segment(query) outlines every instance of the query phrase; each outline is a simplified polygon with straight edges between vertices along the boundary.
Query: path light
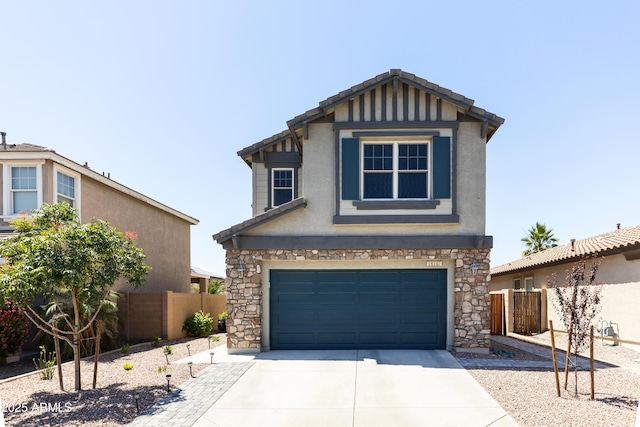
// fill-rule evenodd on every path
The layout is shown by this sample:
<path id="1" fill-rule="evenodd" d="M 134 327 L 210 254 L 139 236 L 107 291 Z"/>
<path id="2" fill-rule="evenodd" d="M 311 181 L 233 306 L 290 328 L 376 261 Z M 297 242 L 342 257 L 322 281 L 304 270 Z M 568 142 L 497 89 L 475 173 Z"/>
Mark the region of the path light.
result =
<path id="1" fill-rule="evenodd" d="M 168 359 L 168 352 L 165 348 L 164 352 L 166 359 L 167 365 L 171 364 L 170 363 Z"/>
<path id="2" fill-rule="evenodd" d="M 211 345 L 212 335 L 209 335 L 208 340 L 209 350 L 211 347 Z"/>
<path id="3" fill-rule="evenodd" d="M 139 392 L 135 392 L 134 395 L 136 406 L 136 411 L 138 415 L 139 413 Z"/>
<path id="4" fill-rule="evenodd" d="M 212 352 L 214 351 L 210 352 L 211 362 L 211 364 L 213 364 L 214 352 Z"/>
<path id="5" fill-rule="evenodd" d="M 478 271 L 478 267 L 475 263 L 472 263 L 470 267 L 472 275 L 476 275 Z"/>
<path id="6" fill-rule="evenodd" d="M 167 382 L 167 392 L 170 392 L 170 384 L 171 374 L 167 374 L 166 376 Z"/>
<path id="7" fill-rule="evenodd" d="M 191 355 L 190 352 L 190 344 L 187 344 L 186 346 L 188 350 L 188 354 L 189 356 Z"/>
<path id="8" fill-rule="evenodd" d="M 191 361 L 188 362 L 190 372 L 190 376 L 193 377 L 192 370 L 192 366 L 193 362 Z"/>

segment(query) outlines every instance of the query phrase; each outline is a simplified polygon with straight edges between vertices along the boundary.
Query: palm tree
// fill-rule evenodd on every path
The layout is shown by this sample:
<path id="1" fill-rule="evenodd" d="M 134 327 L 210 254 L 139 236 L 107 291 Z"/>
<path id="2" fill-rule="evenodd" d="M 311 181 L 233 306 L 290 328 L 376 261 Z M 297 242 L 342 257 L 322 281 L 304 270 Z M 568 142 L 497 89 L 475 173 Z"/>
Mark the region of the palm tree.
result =
<path id="1" fill-rule="evenodd" d="M 520 240 L 525 244 L 526 248 L 521 255 L 526 256 L 557 246 L 558 239 L 554 237 L 552 229 L 547 229 L 546 225 L 536 222 L 536 224 L 529 229 L 526 236 Z"/>

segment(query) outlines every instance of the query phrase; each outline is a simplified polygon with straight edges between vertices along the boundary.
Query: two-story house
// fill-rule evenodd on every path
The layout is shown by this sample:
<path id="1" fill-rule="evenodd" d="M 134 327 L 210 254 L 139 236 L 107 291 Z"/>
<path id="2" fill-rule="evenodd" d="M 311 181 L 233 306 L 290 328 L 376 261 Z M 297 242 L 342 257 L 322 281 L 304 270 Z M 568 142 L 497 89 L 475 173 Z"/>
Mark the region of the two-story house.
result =
<path id="1" fill-rule="evenodd" d="M 485 171 L 486 143 L 505 120 L 474 105 L 474 101 L 409 73 L 393 69 L 321 101 L 318 106 L 287 122 L 287 130 L 241 150 L 237 153 L 252 170 L 253 179 L 253 217 L 212 236 L 226 249 L 227 279 L 228 342 L 229 352 L 251 352 L 273 349 L 409 348 L 414 349 L 489 348 L 489 255 L 493 237 L 485 235 Z"/>
<path id="2" fill-rule="evenodd" d="M 190 292 L 191 271 L 190 260 L 190 227 L 198 224 L 198 220 L 160 203 L 113 180 L 109 176 L 91 170 L 86 164 L 82 166 L 58 154 L 52 149 L 30 144 L 8 144 L 3 133 L 0 148 L 0 209 L 2 213 L 0 220 L 0 234 L 13 231 L 9 221 L 21 212 L 30 212 L 45 203 L 52 204 L 63 201 L 77 208 L 82 222 L 88 222 L 94 217 L 108 222 L 122 231 L 135 233 L 137 245 L 145 251 L 146 263 L 152 267 L 147 277 L 147 283 L 138 292 L 158 292 L 163 291 Z M 122 281 L 113 288 L 117 291 L 133 291 L 132 287 Z"/>

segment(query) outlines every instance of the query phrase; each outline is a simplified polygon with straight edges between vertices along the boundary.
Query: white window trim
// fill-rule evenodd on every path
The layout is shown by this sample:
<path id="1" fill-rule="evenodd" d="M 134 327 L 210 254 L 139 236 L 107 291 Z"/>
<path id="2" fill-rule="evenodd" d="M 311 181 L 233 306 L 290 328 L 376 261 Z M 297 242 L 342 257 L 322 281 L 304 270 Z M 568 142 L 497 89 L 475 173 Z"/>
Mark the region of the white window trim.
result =
<path id="1" fill-rule="evenodd" d="M 3 170 L 3 219 L 9 219 L 18 216 L 18 214 L 12 214 L 12 205 L 11 168 L 14 167 L 36 167 L 36 181 L 37 203 L 37 207 L 42 206 L 43 201 L 42 168 L 44 161 L 11 161 L 11 162 L 2 162 Z"/>
<path id="2" fill-rule="evenodd" d="M 524 278 L 522 284 L 524 290 L 527 291 L 531 291 L 535 289 L 535 284 L 533 276 L 527 276 L 525 277 Z M 530 280 L 531 282 L 531 290 L 527 289 L 527 280 Z"/>
<path id="3" fill-rule="evenodd" d="M 81 219 L 81 216 L 81 175 L 69 169 L 54 163 L 53 174 L 53 196 L 54 203 L 58 203 L 58 172 L 74 178 L 75 189 L 74 187 L 75 196 L 74 199 L 75 203 L 74 207 L 78 210 L 78 214 Z"/>
<path id="4" fill-rule="evenodd" d="M 432 162 L 433 160 L 431 140 L 397 140 L 369 141 L 365 140 L 361 142 L 360 157 L 360 200 L 367 201 L 379 201 L 402 200 L 416 201 L 431 200 L 432 188 L 433 183 L 432 174 Z M 399 144 L 427 144 L 427 157 L 428 168 L 426 171 L 428 184 L 427 187 L 427 198 L 398 198 L 398 188 L 399 162 Z M 380 199 L 364 197 L 364 179 L 365 173 L 390 173 L 387 171 L 365 171 L 364 167 L 365 145 L 392 145 L 392 198 L 384 198 Z M 424 172 L 424 170 L 419 170 L 416 172 Z"/>
<path id="5" fill-rule="evenodd" d="M 275 207 L 280 205 L 275 205 L 275 189 L 276 191 L 275 182 L 275 171 L 291 171 L 291 200 L 295 199 L 295 168 L 271 168 L 271 207 Z M 283 189 L 287 187 L 278 187 L 278 189 Z"/>

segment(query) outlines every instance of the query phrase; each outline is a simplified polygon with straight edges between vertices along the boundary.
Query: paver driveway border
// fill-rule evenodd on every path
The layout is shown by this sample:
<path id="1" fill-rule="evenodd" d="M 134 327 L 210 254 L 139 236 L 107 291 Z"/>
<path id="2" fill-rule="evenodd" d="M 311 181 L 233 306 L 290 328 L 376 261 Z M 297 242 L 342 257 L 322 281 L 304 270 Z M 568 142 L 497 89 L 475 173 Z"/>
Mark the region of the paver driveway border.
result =
<path id="1" fill-rule="evenodd" d="M 248 426 L 323 426 L 341 427 L 403 426 L 518 426 L 513 419 L 472 377 L 449 352 L 442 350 L 311 350 L 307 351 L 273 351 L 261 353 L 255 357 L 253 365 L 192 425 L 201 426 L 241 427 Z"/>

